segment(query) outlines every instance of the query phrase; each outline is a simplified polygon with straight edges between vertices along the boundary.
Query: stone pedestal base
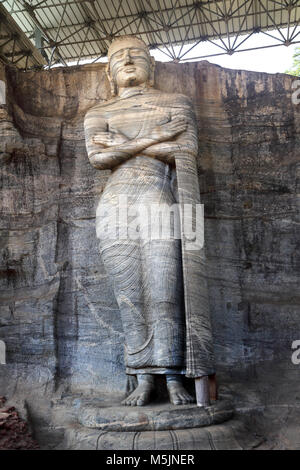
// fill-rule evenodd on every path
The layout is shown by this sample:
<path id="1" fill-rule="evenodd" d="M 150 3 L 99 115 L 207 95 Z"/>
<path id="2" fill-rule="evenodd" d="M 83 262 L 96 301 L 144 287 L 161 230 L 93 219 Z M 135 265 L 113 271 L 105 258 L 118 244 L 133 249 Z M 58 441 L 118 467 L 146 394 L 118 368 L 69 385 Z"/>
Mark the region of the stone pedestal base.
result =
<path id="1" fill-rule="evenodd" d="M 161 431 L 123 432 L 101 431 L 94 429 L 85 428 L 77 424 L 69 427 L 65 430 L 65 441 L 63 444 L 63 449 L 90 450 L 108 450 L 112 451 L 119 450 L 242 450 L 256 444 L 251 441 L 251 436 L 247 433 L 247 438 L 243 439 L 245 432 L 244 425 L 240 422 L 231 420 L 226 423 L 207 427 Z"/>
<path id="2" fill-rule="evenodd" d="M 165 403 L 155 403 L 145 407 L 125 407 L 120 405 L 121 396 L 115 396 L 94 398 L 68 396 L 53 403 L 53 424 L 64 432 L 64 438 L 58 448 L 64 449 L 93 450 L 213 450 L 230 449 L 235 450 L 249 448 L 256 443 L 256 437 L 252 443 L 252 438 L 242 422 L 231 418 L 233 414 L 233 407 L 230 400 L 220 399 L 211 406 L 202 408 L 195 405 L 175 406 Z"/>
<path id="3" fill-rule="evenodd" d="M 154 404 L 150 406 L 137 407 L 123 406 L 97 406 L 94 404 L 88 404 L 81 409 L 78 416 L 79 423 L 85 427 L 90 428 L 96 428 L 103 431 L 125 432 L 136 431 L 158 431 L 197 428 L 221 423 L 230 419 L 233 414 L 233 407 L 231 402 L 227 400 L 219 400 L 207 407 L 199 407 L 193 404 L 177 406 L 169 404 Z"/>

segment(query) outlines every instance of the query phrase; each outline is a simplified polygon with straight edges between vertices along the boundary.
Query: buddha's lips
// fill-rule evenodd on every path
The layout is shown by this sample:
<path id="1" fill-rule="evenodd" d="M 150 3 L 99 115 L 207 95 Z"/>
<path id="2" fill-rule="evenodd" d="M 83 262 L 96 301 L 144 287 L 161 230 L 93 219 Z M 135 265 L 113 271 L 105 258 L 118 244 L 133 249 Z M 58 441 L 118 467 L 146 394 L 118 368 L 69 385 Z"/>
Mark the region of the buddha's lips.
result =
<path id="1" fill-rule="evenodd" d="M 133 70 L 133 69 L 135 70 L 136 69 L 136 65 L 130 61 L 131 62 L 126 63 L 120 67 L 122 71 L 123 69 L 123 71 L 126 70 Z"/>

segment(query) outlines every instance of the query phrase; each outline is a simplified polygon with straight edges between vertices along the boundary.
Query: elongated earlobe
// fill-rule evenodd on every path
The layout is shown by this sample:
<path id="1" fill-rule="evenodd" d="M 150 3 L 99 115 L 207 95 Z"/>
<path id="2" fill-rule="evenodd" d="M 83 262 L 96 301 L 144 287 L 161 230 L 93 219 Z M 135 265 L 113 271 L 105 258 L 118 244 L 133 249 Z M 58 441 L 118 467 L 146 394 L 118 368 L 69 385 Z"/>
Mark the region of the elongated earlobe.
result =
<path id="1" fill-rule="evenodd" d="M 150 71 L 148 83 L 150 87 L 153 87 L 154 85 L 154 81 L 155 65 L 155 61 L 154 57 L 150 57 Z"/>
<path id="2" fill-rule="evenodd" d="M 110 84 L 111 94 L 113 97 L 117 95 L 117 87 L 115 83 L 110 74 L 110 72 L 109 63 L 106 67 L 106 74 Z"/>

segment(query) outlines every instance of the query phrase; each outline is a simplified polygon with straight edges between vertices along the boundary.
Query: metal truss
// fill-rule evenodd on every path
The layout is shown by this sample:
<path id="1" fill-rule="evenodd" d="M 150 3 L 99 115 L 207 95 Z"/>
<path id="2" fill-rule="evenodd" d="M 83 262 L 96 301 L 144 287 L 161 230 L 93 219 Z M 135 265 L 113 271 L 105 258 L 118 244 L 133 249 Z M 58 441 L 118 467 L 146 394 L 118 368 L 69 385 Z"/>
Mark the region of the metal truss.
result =
<path id="1" fill-rule="evenodd" d="M 46 62 L 49 69 L 58 63 L 65 66 L 87 60 L 95 62 L 106 56 L 108 46 L 113 38 L 122 34 L 132 34 L 142 38 L 151 48 L 161 51 L 169 60 L 177 62 L 200 59 L 225 54 L 231 55 L 237 52 L 281 45 L 287 46 L 300 42 L 300 0 L 205 0 L 199 1 L 181 0 L 3 0 L 1 2 L 10 18 L 23 33 L 24 39 L 29 38 L 32 44 L 43 58 L 39 65 Z M 0 51 L 5 60 L 25 69 L 38 65 L 30 60 L 25 64 L 23 60 L 16 62 L 13 41 L 9 49 L 5 43 L 8 39 L 0 33 Z M 208 55 L 193 56 L 196 46 L 206 42 L 214 46 L 216 51 Z M 250 47 L 250 38 L 258 32 L 266 36 L 266 41 L 259 47 Z"/>
<path id="2" fill-rule="evenodd" d="M 24 69 L 35 67 L 40 67 L 48 63 L 45 59 L 24 33 L 18 26 L 7 12 L 5 8 L 0 3 L 0 60 L 6 64 L 11 64 Z"/>

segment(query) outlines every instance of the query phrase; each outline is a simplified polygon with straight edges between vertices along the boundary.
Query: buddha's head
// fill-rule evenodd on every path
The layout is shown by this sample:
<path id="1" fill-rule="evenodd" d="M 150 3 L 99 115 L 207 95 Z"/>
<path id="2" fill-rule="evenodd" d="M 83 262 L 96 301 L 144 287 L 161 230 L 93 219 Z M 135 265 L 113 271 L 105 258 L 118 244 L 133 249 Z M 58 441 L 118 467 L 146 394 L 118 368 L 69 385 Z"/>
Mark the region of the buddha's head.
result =
<path id="1" fill-rule="evenodd" d="M 108 50 L 108 61 L 107 72 L 109 80 L 111 84 L 111 90 L 113 96 L 117 95 L 120 88 L 124 88 L 136 86 L 143 86 L 148 87 L 153 86 L 154 80 L 154 60 L 150 55 L 147 45 L 139 38 L 132 36 L 120 36 L 112 42 Z"/>

